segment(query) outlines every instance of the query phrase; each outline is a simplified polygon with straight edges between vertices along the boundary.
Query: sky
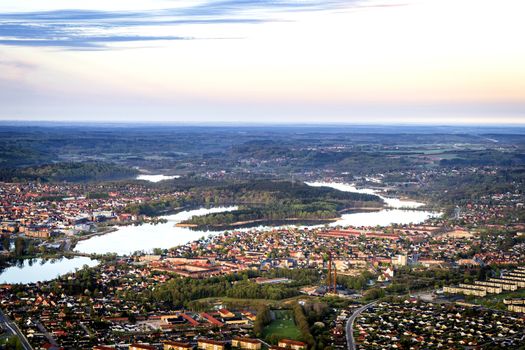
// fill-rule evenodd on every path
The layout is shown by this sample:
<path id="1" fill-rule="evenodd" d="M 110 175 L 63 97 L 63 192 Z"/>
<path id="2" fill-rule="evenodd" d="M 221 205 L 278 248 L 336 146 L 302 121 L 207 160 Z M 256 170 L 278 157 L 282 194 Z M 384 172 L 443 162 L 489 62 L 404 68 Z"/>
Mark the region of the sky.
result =
<path id="1" fill-rule="evenodd" d="M 1 0 L 0 5 L 0 120 L 118 121 L 127 122 L 359 123 L 525 124 L 525 28 L 523 0 L 231 0 L 204 1 L 194 0 Z"/>

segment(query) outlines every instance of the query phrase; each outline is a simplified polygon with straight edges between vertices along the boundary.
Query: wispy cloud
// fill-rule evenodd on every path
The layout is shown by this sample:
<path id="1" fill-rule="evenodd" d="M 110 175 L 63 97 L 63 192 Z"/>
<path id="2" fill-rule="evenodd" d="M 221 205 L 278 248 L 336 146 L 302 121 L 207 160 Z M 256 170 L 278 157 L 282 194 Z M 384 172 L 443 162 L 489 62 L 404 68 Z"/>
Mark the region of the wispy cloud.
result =
<path id="1" fill-rule="evenodd" d="M 272 21 L 288 20 L 287 13 L 302 11 L 316 11 L 361 6 L 369 6 L 365 0 L 331 0 L 326 1 L 314 0 L 215 0 L 192 6 L 140 11 L 109 11 L 65 9 L 61 10 L 11 13 L 0 14 L 0 44 L 5 45 L 30 46 L 50 46 L 75 49 L 92 49 L 111 48 L 111 43 L 169 40 L 181 40 L 198 39 L 198 37 L 141 35 L 143 28 L 154 27 L 177 26 L 184 25 L 256 24 Z"/>
<path id="2" fill-rule="evenodd" d="M 143 41 L 177 40 L 191 40 L 192 38 L 168 36 L 167 37 L 159 36 L 133 36 L 105 36 L 97 37 L 93 36 L 75 37 L 71 36 L 67 38 L 59 39 L 26 39 L 22 40 L 16 39 L 15 40 L 11 39 L 4 40 L 0 39 L 0 45 L 25 46 L 47 46 L 71 48 L 76 48 L 93 49 L 102 48 L 101 46 L 106 43 L 132 42 Z"/>
<path id="3" fill-rule="evenodd" d="M 144 41 L 173 40 L 190 40 L 193 38 L 174 36 L 157 36 L 135 35 L 99 35 L 87 34 L 94 28 L 84 25 L 63 25 L 53 24 L 11 23 L 0 23 L 0 44 L 18 46 L 49 46 L 71 48 L 99 48 L 108 43 L 114 43 Z"/>

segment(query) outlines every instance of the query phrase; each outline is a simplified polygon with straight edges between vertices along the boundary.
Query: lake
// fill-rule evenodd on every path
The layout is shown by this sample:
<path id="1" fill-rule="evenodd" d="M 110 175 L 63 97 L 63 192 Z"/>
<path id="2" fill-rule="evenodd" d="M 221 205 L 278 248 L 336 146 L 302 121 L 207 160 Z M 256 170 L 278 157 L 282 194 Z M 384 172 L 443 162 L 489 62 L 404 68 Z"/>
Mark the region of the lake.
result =
<path id="1" fill-rule="evenodd" d="M 141 174 L 136 177 L 137 180 L 143 180 L 156 183 L 164 180 L 168 180 L 177 178 L 181 178 L 180 177 L 179 175 L 174 175 L 170 176 L 164 175 L 158 174 L 160 175 L 153 175 Z"/>
<path id="2" fill-rule="evenodd" d="M 116 253 L 120 255 L 127 255 L 137 251 L 151 252 L 155 248 L 169 248 L 197 240 L 204 236 L 223 233 L 225 231 L 201 231 L 182 227 L 178 227 L 174 225 L 194 216 L 236 210 L 237 206 L 206 209 L 206 208 L 184 211 L 173 215 L 163 216 L 168 222 L 156 224 L 143 224 L 139 226 L 121 226 L 114 232 L 80 241 L 74 249 L 80 252 L 92 254 Z M 381 193 L 371 189 L 357 189 L 351 184 L 317 182 L 308 184 L 312 186 L 327 186 L 343 191 L 376 194 L 385 200 L 389 208 L 373 212 L 350 213 L 342 215 L 340 219 L 328 225 L 333 226 L 385 226 L 395 223 L 400 224 L 419 223 L 424 221 L 428 218 L 440 215 L 439 213 L 421 210 L 413 210 L 425 204 L 416 202 L 384 197 Z M 99 262 L 82 256 L 69 259 L 65 258 L 54 260 L 33 259 L 32 265 L 27 259 L 22 266 L 15 266 L 7 268 L 0 276 L 0 283 L 27 283 L 52 280 L 58 276 L 80 269 L 83 265 L 94 266 Z M 267 226 L 239 229 L 242 230 L 260 230 L 276 228 Z M 310 228 L 324 226 L 316 225 L 314 226 L 300 226 Z"/>
<path id="3" fill-rule="evenodd" d="M 77 269 L 81 269 L 85 265 L 92 267 L 98 265 L 99 262 L 86 257 L 75 257 L 73 258 L 66 258 L 43 260 L 45 259 L 25 259 L 21 265 L 12 266 L 5 269 L 0 275 L 0 283 L 9 283 L 13 284 L 18 283 L 34 283 L 38 281 L 42 282 L 51 280 L 61 275 L 68 273 L 73 272 Z"/>
<path id="4" fill-rule="evenodd" d="M 127 255 L 139 251 L 151 252 L 155 248 L 169 248 L 197 240 L 204 236 L 222 233 L 229 230 L 215 231 L 203 231 L 182 227 L 175 227 L 176 224 L 197 215 L 235 210 L 237 207 L 227 207 L 184 211 L 177 214 L 161 217 L 169 221 L 167 223 L 153 224 L 143 224 L 139 226 L 121 226 L 114 232 L 80 241 L 74 250 L 84 253 L 95 253 L 99 254 L 114 253 L 121 255 Z M 384 209 L 373 212 L 353 213 L 343 214 L 340 219 L 328 225 L 333 226 L 386 226 L 392 224 L 420 223 L 431 217 L 439 215 L 438 213 L 413 209 L 423 206 L 425 204 L 416 202 L 384 197 L 370 189 L 357 189 L 349 184 L 315 182 L 317 183 L 307 183 L 312 186 L 329 186 L 343 191 L 376 194 L 383 198 L 391 209 Z M 276 226 L 258 226 L 256 227 L 237 229 L 242 231 L 272 229 Z M 319 227 L 324 225 L 300 226 L 301 227 Z"/>
<path id="5" fill-rule="evenodd" d="M 413 209 L 421 207 L 426 204 L 414 201 L 398 199 L 399 198 L 385 197 L 379 190 L 369 189 L 365 188 L 361 189 L 356 188 L 353 184 L 342 183 L 324 182 L 317 182 L 309 183 L 305 183 L 310 186 L 317 187 L 328 187 L 336 189 L 345 192 L 351 192 L 376 195 L 381 198 L 385 202 L 388 207 L 398 209 L 404 208 Z"/>
<path id="6" fill-rule="evenodd" d="M 123 226 L 118 227 L 117 231 L 83 240 L 78 243 L 75 248 L 76 251 L 89 254 L 94 253 L 100 254 L 111 253 L 116 253 L 120 255 L 126 255 L 134 253 L 136 251 L 144 251 L 149 252 L 156 248 L 169 248 L 187 243 L 196 240 L 213 233 L 209 231 L 201 231 L 183 227 L 176 227 L 175 225 L 192 217 L 213 213 L 231 211 L 237 209 L 237 206 L 206 209 L 201 209 L 185 211 L 175 214 L 161 217 L 168 220 L 166 223 Z"/>
<path id="7" fill-rule="evenodd" d="M 419 202 L 388 197 L 383 196 L 381 192 L 371 189 L 357 189 L 353 184 L 326 182 L 315 182 L 306 184 L 316 187 L 330 187 L 341 191 L 363 193 L 376 195 L 383 199 L 389 208 L 371 212 L 367 212 L 343 214 L 340 220 L 329 224 L 331 226 L 352 226 L 356 227 L 365 226 L 387 226 L 393 224 L 401 224 L 420 223 L 431 217 L 436 217 L 440 215 L 439 213 L 425 210 L 414 210 L 425 205 Z"/>

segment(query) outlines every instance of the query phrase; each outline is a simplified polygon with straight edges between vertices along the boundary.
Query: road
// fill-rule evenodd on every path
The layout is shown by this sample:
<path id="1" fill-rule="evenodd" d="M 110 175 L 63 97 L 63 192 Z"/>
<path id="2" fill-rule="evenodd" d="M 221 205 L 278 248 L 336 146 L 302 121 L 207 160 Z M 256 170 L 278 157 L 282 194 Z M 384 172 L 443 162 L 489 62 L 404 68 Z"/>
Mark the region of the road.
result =
<path id="1" fill-rule="evenodd" d="M 56 341 L 53 337 L 51 333 L 49 333 L 45 327 L 40 323 L 42 322 L 37 321 L 35 323 L 37 327 L 44 335 L 48 340 L 50 344 L 54 346 L 54 347 L 58 347 L 58 343 Z"/>
<path id="2" fill-rule="evenodd" d="M 17 325 L 13 322 L 4 314 L 2 310 L 0 310 L 0 324 L 2 324 L 6 329 L 8 331 L 13 335 L 17 336 L 19 339 L 21 343 L 24 350 L 33 350 L 32 346 L 29 343 L 27 339 L 22 333 L 19 329 Z"/>
<path id="3" fill-rule="evenodd" d="M 375 304 L 377 302 L 372 302 L 370 303 L 365 305 L 355 310 L 353 314 L 351 315 L 347 321 L 346 328 L 346 335 L 348 350 L 356 350 L 355 339 L 354 341 L 353 330 L 353 324 L 355 320 L 360 314 L 371 306 Z"/>

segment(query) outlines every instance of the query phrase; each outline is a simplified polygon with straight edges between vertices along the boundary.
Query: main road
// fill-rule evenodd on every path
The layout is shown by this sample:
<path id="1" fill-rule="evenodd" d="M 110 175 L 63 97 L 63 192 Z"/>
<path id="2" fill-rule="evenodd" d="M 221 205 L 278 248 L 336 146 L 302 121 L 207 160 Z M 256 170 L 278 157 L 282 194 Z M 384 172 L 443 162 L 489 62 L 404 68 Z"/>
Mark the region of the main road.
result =
<path id="1" fill-rule="evenodd" d="M 14 335 L 18 337 L 21 343 L 24 350 L 33 350 L 32 346 L 29 343 L 27 339 L 24 335 L 19 329 L 17 325 L 13 322 L 5 315 L 1 309 L 0 310 L 0 324 L 1 324 Z"/>
<path id="2" fill-rule="evenodd" d="M 353 334 L 354 332 L 353 328 L 353 324 L 356 318 L 364 311 L 376 303 L 378 301 L 374 301 L 359 308 L 354 311 L 347 321 L 346 326 L 346 334 L 347 344 L 348 350 L 356 350 L 356 347 L 354 338 Z"/>

